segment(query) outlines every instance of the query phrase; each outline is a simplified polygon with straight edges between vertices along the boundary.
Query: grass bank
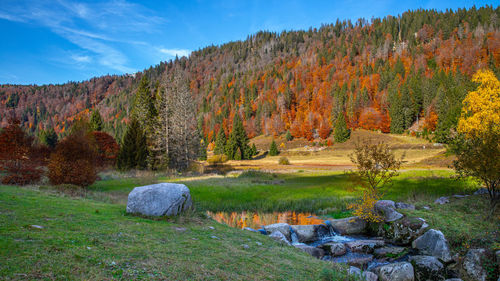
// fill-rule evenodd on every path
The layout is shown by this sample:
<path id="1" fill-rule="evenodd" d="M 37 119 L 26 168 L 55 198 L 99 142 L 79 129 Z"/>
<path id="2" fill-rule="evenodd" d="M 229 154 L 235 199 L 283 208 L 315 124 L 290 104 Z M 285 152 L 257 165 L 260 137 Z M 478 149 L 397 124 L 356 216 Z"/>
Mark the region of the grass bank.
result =
<path id="1" fill-rule="evenodd" d="M 0 186 L 0 275 L 2 279 L 22 280 L 45 279 L 129 280 L 134 279 L 157 280 L 316 280 L 343 280 L 344 276 L 335 265 L 314 259 L 297 249 L 281 245 L 260 234 L 234 229 L 193 214 L 182 216 L 175 219 L 165 219 L 156 220 L 126 215 L 123 205 L 98 202 L 93 200 L 68 198 L 33 190 L 9 186 Z M 40 225 L 42 230 L 31 225 Z"/>

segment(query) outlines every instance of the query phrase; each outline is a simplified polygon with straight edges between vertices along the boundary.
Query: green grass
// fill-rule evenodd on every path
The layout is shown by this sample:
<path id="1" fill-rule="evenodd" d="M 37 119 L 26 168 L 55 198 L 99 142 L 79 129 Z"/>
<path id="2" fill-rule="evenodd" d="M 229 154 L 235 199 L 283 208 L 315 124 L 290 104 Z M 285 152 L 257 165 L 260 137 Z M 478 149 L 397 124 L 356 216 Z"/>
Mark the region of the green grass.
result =
<path id="1" fill-rule="evenodd" d="M 311 212 L 325 214 L 330 213 L 334 216 L 343 216 L 347 205 L 360 196 L 361 189 L 352 183 L 348 175 L 341 172 L 300 172 L 284 174 L 273 174 L 253 171 L 249 171 L 237 176 L 218 176 L 191 178 L 178 178 L 174 179 L 160 178 L 159 181 L 167 182 L 180 182 L 186 184 L 189 188 L 197 210 L 222 211 L 230 212 L 235 211 L 258 211 L 262 212 L 285 211 Z M 413 170 L 402 172 L 386 190 L 384 198 L 399 201 L 414 202 L 427 199 L 431 200 L 444 195 L 472 193 L 477 186 L 472 182 L 456 180 L 452 171 L 446 170 Z M 136 186 L 151 183 L 140 179 L 130 178 L 98 181 L 88 189 L 95 200 L 103 196 L 111 197 L 111 202 L 124 204 L 128 193 Z"/>
<path id="2" fill-rule="evenodd" d="M 489 248 L 493 250 L 500 250 L 500 210 L 497 209 L 497 213 L 488 219 L 489 201 L 486 195 L 482 196 L 471 196 L 464 198 L 459 198 L 449 197 L 450 203 L 441 205 L 432 203 L 434 201 L 421 201 L 416 204 L 417 210 L 410 211 L 405 209 L 401 212 L 411 216 L 424 218 L 430 227 L 441 230 L 454 250 L 463 254 L 470 248 Z M 425 206 L 430 206 L 430 211 L 418 207 Z"/>
<path id="3" fill-rule="evenodd" d="M 123 205 L 98 202 L 93 200 L 69 198 L 34 190 L 9 186 L 0 186 L 0 275 L 3 279 L 26 280 L 41 279 L 50 280 L 81 279 L 94 280 L 129 279 L 160 280 L 316 280 L 323 278 L 343 279 L 344 275 L 333 265 L 313 258 L 293 247 L 283 246 L 260 234 L 231 228 L 195 214 L 186 215 L 173 219 L 149 219 L 125 214 Z M 35 229 L 29 225 L 42 225 L 44 229 Z M 243 244 L 250 245 L 248 249 L 243 248 Z M 221 239 L 212 239 L 214 234 Z M 175 228 L 186 228 L 182 232 Z"/>

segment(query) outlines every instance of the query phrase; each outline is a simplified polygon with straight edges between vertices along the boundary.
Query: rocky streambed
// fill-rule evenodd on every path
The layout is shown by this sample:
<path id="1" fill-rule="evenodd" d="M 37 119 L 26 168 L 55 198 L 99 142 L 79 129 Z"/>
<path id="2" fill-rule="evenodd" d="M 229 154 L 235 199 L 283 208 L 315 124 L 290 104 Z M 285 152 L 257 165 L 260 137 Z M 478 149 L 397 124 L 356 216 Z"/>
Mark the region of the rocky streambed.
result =
<path id="1" fill-rule="evenodd" d="M 366 280 L 389 280 L 393 281 L 418 280 L 460 280 L 461 275 L 467 280 L 487 280 L 487 273 L 482 264 L 484 257 L 484 249 L 471 249 L 464 258 L 450 252 L 447 240 L 441 231 L 430 228 L 423 218 L 407 217 L 398 212 L 398 208 L 414 208 L 412 205 L 385 200 L 376 202 L 376 209 L 384 218 L 383 222 L 370 224 L 356 217 L 327 220 L 320 224 L 304 225 L 290 225 L 286 223 L 277 223 L 264 226 L 257 230 L 249 228 L 244 229 L 262 233 L 284 244 L 298 248 L 316 258 L 330 262 L 350 264 L 349 274 L 357 275 Z M 500 263 L 500 258 L 497 251 L 497 263 Z"/>

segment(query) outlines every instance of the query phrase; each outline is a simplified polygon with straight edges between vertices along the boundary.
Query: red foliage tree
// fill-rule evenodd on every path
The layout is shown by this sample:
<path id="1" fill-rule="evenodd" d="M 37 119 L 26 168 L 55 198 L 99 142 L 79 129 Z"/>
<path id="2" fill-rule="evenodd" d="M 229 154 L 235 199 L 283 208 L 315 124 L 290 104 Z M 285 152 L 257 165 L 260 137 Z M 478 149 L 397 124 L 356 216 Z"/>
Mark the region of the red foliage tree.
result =
<path id="1" fill-rule="evenodd" d="M 107 167 L 114 166 L 120 149 L 118 144 L 112 136 L 107 133 L 99 131 L 96 131 L 92 133 L 95 141 L 97 152 L 96 162 L 97 166 L 103 168 Z"/>
<path id="2" fill-rule="evenodd" d="M 319 131 L 318 130 L 319 135 L 322 139 L 326 139 L 330 136 L 331 130 L 331 129 L 330 125 L 329 125 L 327 120 L 323 119 L 320 124 Z"/>
<path id="3" fill-rule="evenodd" d="M 7 184 L 12 184 L 23 185 L 35 182 L 40 179 L 42 172 L 40 168 L 44 159 L 41 149 L 33 146 L 33 137 L 28 136 L 21 128 L 19 120 L 11 120 L 8 126 L 4 128 L 0 134 L 0 169 L 6 172 L 8 174 L 2 179 L 2 183 Z"/>

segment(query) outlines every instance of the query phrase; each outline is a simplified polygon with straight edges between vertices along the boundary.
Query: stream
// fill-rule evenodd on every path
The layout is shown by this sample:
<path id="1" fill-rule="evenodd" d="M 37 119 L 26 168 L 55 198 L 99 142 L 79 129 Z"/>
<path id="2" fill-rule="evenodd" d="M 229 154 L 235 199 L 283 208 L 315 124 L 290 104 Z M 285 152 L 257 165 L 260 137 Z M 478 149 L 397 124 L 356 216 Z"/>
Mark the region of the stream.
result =
<path id="1" fill-rule="evenodd" d="M 408 253 L 404 252 L 401 256 L 391 259 L 378 257 L 373 251 L 374 247 L 367 251 L 361 251 L 352 252 L 346 243 L 358 241 L 363 243 L 380 242 L 380 239 L 372 237 L 358 235 L 354 236 L 345 236 L 337 234 L 328 220 L 324 220 L 311 213 L 301 213 L 288 211 L 290 212 L 259 213 L 255 212 L 234 212 L 230 213 L 222 212 L 206 212 L 210 217 L 219 222 L 235 228 L 256 230 L 263 234 L 267 233 L 262 227 L 277 223 L 285 223 L 292 225 L 322 225 L 317 232 L 317 240 L 306 243 L 301 243 L 296 233 L 290 225 L 290 245 L 299 246 L 303 245 L 321 248 L 326 244 L 331 243 L 341 243 L 346 247 L 345 254 L 338 256 L 332 256 L 327 251 L 321 259 L 327 261 L 338 263 L 346 263 L 350 265 L 354 265 L 366 270 L 379 266 L 395 262 L 404 261 L 408 260 Z M 383 248 L 398 248 L 389 244 L 383 243 Z"/>

